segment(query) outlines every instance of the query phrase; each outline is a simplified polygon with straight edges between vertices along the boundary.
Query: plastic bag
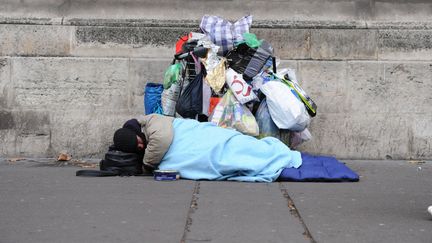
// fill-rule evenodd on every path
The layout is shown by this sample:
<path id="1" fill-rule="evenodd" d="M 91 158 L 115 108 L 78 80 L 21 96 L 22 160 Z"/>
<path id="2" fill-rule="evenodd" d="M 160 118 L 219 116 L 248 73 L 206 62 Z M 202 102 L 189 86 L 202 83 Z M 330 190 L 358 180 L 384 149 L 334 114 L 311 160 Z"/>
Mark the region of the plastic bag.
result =
<path id="1" fill-rule="evenodd" d="M 221 47 L 219 50 L 219 55 L 225 56 L 227 52 L 233 48 L 235 42 L 243 40 L 243 33 L 248 32 L 250 27 L 252 23 L 252 15 L 245 16 L 241 18 L 234 23 L 232 23 L 222 18 L 217 16 L 213 16 L 205 15 L 202 19 L 200 26 L 202 32 L 209 36 L 210 40 L 215 44 Z"/>
<path id="2" fill-rule="evenodd" d="M 297 97 L 292 91 L 290 87 L 283 83 L 278 81 L 271 81 L 266 83 L 261 87 L 261 91 L 266 95 L 268 107 L 272 118 L 274 122 L 279 129 L 287 129 L 291 131 L 295 131 L 299 132 L 304 130 L 308 126 L 310 122 L 310 117 L 304 105 Z"/>
<path id="3" fill-rule="evenodd" d="M 281 138 L 280 137 L 279 129 L 273 121 L 269 112 L 266 100 L 264 98 L 260 104 L 255 116 L 259 127 L 259 138 L 267 137 L 269 136 L 277 138 Z"/>
<path id="4" fill-rule="evenodd" d="M 144 101 L 145 114 L 147 115 L 153 113 L 163 114 L 163 112 L 161 102 L 161 96 L 164 89 L 162 84 L 156 83 L 147 83 L 145 88 Z"/>
<path id="5" fill-rule="evenodd" d="M 251 81 L 256 75 L 262 71 L 264 67 L 267 62 L 273 55 L 273 49 L 269 43 L 264 40 L 259 48 L 251 48 L 245 43 L 239 45 L 233 50 L 228 53 L 226 57 L 228 61 L 229 66 L 237 72 L 243 74 L 243 78 L 247 81 Z"/>
<path id="6" fill-rule="evenodd" d="M 172 84 L 170 88 L 169 89 L 165 89 L 162 93 L 161 102 L 162 104 L 163 114 L 169 116 L 174 116 L 175 114 L 175 109 L 177 101 L 179 97 L 180 90 L 180 86 L 177 84 Z"/>
<path id="7" fill-rule="evenodd" d="M 241 104 L 244 104 L 248 102 L 254 100 L 259 98 L 255 95 L 255 94 L 252 89 L 252 86 L 246 83 L 240 74 L 239 74 L 232 69 L 228 69 L 226 73 L 226 81 L 227 83 L 234 95 Z"/>
<path id="8" fill-rule="evenodd" d="M 190 118 L 195 119 L 197 115 L 202 113 L 203 101 L 203 79 L 206 74 L 206 71 L 204 67 L 200 62 L 201 68 L 200 66 L 200 71 L 181 93 L 179 98 L 176 104 L 176 112 L 184 118 Z"/>
<path id="9" fill-rule="evenodd" d="M 164 75 L 164 79 L 163 84 L 164 89 L 169 89 L 171 85 L 177 83 L 180 77 L 182 67 L 180 63 L 175 63 L 177 64 L 173 64 L 168 67 Z"/>
<path id="10" fill-rule="evenodd" d="M 223 87 L 225 83 L 226 71 L 225 65 L 226 61 L 225 59 L 221 59 L 219 63 L 210 71 L 208 73 L 206 77 L 206 79 L 212 89 L 216 92 L 220 92 L 220 91 Z"/>
<path id="11" fill-rule="evenodd" d="M 203 86 L 202 95 L 203 99 L 202 104 L 203 102 L 202 109 L 201 115 L 202 114 L 203 114 L 207 116 L 209 115 L 209 110 L 211 94 L 212 93 L 211 90 L 210 86 L 206 83 L 208 82 L 203 81 Z"/>
<path id="12" fill-rule="evenodd" d="M 232 91 L 228 90 L 215 108 L 209 120 L 214 124 L 221 127 L 228 128 L 232 128 L 242 133 L 253 136 L 259 136 L 259 128 L 254 116 L 246 106 L 241 104 L 235 97 Z"/>
<path id="13" fill-rule="evenodd" d="M 261 46 L 263 40 L 258 40 L 255 34 L 251 33 L 244 33 L 243 36 L 244 41 L 238 43 L 238 44 L 245 43 L 250 47 L 253 48 L 259 48 L 257 47 Z"/>
<path id="14" fill-rule="evenodd" d="M 312 136 L 309 130 L 306 128 L 304 131 L 300 132 L 291 132 L 290 135 L 290 148 L 293 149 L 305 142 L 312 139 Z"/>

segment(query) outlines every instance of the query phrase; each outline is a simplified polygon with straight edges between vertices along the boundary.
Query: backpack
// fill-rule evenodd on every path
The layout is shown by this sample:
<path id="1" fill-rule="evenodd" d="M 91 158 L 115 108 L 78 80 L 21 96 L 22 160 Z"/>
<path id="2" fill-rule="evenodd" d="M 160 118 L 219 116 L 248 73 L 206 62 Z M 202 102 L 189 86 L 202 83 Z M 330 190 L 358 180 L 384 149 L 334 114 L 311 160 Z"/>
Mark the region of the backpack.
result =
<path id="1" fill-rule="evenodd" d="M 140 175 L 143 173 L 142 166 L 142 158 L 139 154 L 133 153 L 126 153 L 115 149 L 111 146 L 109 151 L 105 155 L 104 159 L 99 162 L 100 170 L 80 170 L 76 172 L 76 176 L 102 177 L 105 176 L 131 176 Z"/>

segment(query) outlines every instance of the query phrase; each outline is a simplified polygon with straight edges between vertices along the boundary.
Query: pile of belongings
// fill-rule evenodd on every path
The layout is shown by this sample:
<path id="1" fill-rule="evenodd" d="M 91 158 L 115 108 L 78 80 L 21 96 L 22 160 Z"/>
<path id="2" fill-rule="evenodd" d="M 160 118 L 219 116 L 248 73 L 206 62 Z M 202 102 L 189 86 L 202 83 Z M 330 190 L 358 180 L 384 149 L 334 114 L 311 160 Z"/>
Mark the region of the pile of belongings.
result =
<path id="1" fill-rule="evenodd" d="M 294 147 L 310 139 L 311 135 L 307 128 L 311 120 L 316 114 L 316 105 L 300 86 L 293 69 L 287 68 L 276 69 L 277 64 L 272 46 L 264 40 L 259 40 L 255 34 L 249 32 L 252 22 L 252 16 L 246 16 L 233 23 L 217 16 L 211 16 L 205 15 L 200 24 L 201 33 L 192 32 L 180 37 L 176 45 L 176 51 L 172 64 L 166 69 L 160 100 L 160 106 L 156 112 L 169 116 L 196 119 L 200 121 L 210 122 L 221 127 L 234 129 L 242 133 L 260 138 L 268 136 L 280 138 L 281 131 L 288 131 L 290 135 L 290 147 Z"/>

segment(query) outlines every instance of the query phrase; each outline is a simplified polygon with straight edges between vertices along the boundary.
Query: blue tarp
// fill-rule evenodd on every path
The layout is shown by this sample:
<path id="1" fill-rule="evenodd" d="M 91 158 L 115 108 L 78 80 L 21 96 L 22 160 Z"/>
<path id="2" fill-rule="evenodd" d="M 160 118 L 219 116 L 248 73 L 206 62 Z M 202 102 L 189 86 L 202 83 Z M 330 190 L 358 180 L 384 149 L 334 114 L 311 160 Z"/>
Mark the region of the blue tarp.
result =
<path id="1" fill-rule="evenodd" d="M 347 166 L 333 157 L 325 156 L 316 156 L 305 153 L 302 153 L 302 164 L 298 169 L 292 168 L 285 168 L 281 173 L 278 179 L 280 181 L 287 181 L 310 182 L 354 182 L 359 181 L 359 176 Z"/>

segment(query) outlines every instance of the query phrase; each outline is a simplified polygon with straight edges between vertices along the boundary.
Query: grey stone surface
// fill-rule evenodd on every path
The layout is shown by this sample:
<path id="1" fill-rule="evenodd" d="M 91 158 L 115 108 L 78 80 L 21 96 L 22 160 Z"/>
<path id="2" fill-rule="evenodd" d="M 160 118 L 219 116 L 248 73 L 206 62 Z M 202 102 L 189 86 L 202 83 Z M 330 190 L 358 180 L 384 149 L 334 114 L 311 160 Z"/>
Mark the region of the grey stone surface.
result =
<path id="1" fill-rule="evenodd" d="M 305 236 L 303 227 L 296 216 L 290 213 L 287 201 L 277 183 L 263 184 L 219 182 L 200 182 L 199 193 L 194 211 L 191 215 L 191 221 L 192 223 L 186 236 L 185 242 L 199 242 L 203 241 L 216 242 L 310 242 L 310 239 Z M 236 207 L 235 213 L 231 210 Z"/>
<path id="2" fill-rule="evenodd" d="M 183 234 L 194 185 L 193 181 L 178 181 L 174 183 L 158 183 L 151 178 L 143 177 L 85 178 L 75 176 L 76 167 L 48 167 L 43 164 L 33 162 L 23 166 L 4 163 L 0 165 L 1 192 L 0 203 L 0 230 L 3 243 L 37 242 L 179 242 Z"/>
<path id="3" fill-rule="evenodd" d="M 432 196 L 430 187 L 432 180 L 430 174 L 432 170 L 432 163 L 428 162 L 422 164 L 410 163 L 406 161 L 347 161 L 348 165 L 360 174 L 360 182 L 356 183 L 288 183 L 286 187 L 310 232 L 317 242 L 332 242 L 336 243 L 343 242 L 429 242 L 432 237 L 432 218 L 426 211 L 427 207 L 432 204 L 431 200 Z"/>
<path id="4" fill-rule="evenodd" d="M 349 86 L 348 81 L 347 65 L 346 62 L 334 61 L 299 61 L 298 64 L 299 68 L 296 74 L 302 88 L 309 94 L 312 99 L 318 106 L 318 114 L 341 113 L 345 113 L 350 112 L 350 103 L 351 97 L 348 96 L 347 91 Z"/>
<path id="5" fill-rule="evenodd" d="M 96 59 L 88 58 L 13 58 L 12 63 L 13 69 L 12 74 L 15 93 L 15 105 L 24 108 L 41 108 L 67 111 L 81 108 L 88 109 L 108 110 L 111 109 L 124 109 L 128 104 L 129 91 L 128 86 L 128 59 L 120 59 L 100 58 Z"/>
<path id="6" fill-rule="evenodd" d="M 172 57 L 175 53 L 175 43 L 180 37 L 192 31 L 198 31 L 198 24 L 196 28 L 190 28 L 154 27 L 122 27 L 124 28 L 101 26 L 91 26 L 77 27 L 74 38 L 73 55 L 84 56 L 120 56 L 143 57 Z"/>
<path id="7" fill-rule="evenodd" d="M 0 5 L 0 13 L 5 16 L 12 17 L 60 17 L 64 16 L 73 17 L 114 18 L 123 18 L 142 17 L 162 19 L 179 19 L 198 18 L 207 13 L 229 17 L 234 19 L 251 12 L 258 19 L 314 19 L 337 20 L 362 19 L 373 19 L 386 20 L 390 19 L 419 20 L 432 20 L 429 0 L 403 1 L 397 1 L 339 0 L 305 1 L 300 0 L 274 1 L 235 0 L 231 1 L 208 1 L 198 3 L 193 0 L 184 1 L 162 0 L 156 4 L 150 0 L 95 1 L 62 2 L 47 0 L 34 0 L 22 2 L 3 0 Z"/>
<path id="8" fill-rule="evenodd" d="M 10 59 L 8 58 L 0 58 L 0 105 L 3 109 L 8 107 L 9 104 L 10 106 L 10 100 L 13 95 L 12 94 L 13 90 L 11 87 L 11 79 L 10 70 L 11 68 L 10 63 Z"/>
<path id="9" fill-rule="evenodd" d="M 376 40 L 377 30 L 315 30 L 311 32 L 311 55 L 312 59 L 341 59 L 345 60 L 356 59 L 371 59 L 375 60 L 377 57 L 377 38 Z"/>
<path id="10" fill-rule="evenodd" d="M 157 182 L 151 177 L 122 177 L 94 178 L 76 177 L 74 172 L 84 168 L 70 166 L 82 162 L 94 163 L 94 160 L 69 161 L 67 166 L 50 158 L 16 160 L 0 158 L 0 232 L 3 243 L 38 242 L 199 242 L 205 241 L 218 242 L 332 242 L 336 243 L 355 242 L 430 242 L 432 235 L 432 216 L 425 211 L 431 203 L 432 161 L 355 161 L 351 160 L 343 161 L 360 175 L 360 181 L 355 183 L 255 183 L 221 182 L 179 180 L 174 182 Z M 311 238 L 304 238 L 306 229 Z"/>
<path id="11" fill-rule="evenodd" d="M 163 84 L 164 73 L 171 63 L 172 59 L 131 59 L 129 68 L 131 88 L 132 93 L 131 100 L 131 105 L 130 109 L 136 114 L 142 114 L 145 112 L 144 105 L 144 98 L 143 100 L 146 84 L 149 83 L 156 83 Z"/>
<path id="12" fill-rule="evenodd" d="M 263 39 L 270 43 L 274 49 L 274 55 L 282 59 L 310 59 L 310 30 L 300 29 L 266 29 L 254 28 L 250 31 L 256 34 L 258 39 Z"/>
<path id="13" fill-rule="evenodd" d="M 432 63 L 428 62 L 349 62 L 348 68 L 349 77 L 349 86 L 347 90 L 350 95 L 350 99 L 352 103 L 351 109 L 364 113 L 380 113 L 405 115 L 409 116 L 408 113 L 412 115 L 422 113 L 430 113 L 432 101 L 430 95 L 432 91 L 430 80 L 432 80 Z"/>
<path id="14" fill-rule="evenodd" d="M 378 30 L 378 58 L 382 60 L 430 60 L 432 52 L 432 30 Z"/>
<path id="15" fill-rule="evenodd" d="M 302 145 L 298 149 L 302 151 L 307 151 L 314 154 L 327 154 L 336 156 L 340 158 L 371 159 L 395 159 L 410 158 L 411 153 L 410 149 L 410 140 L 414 139 L 410 133 L 410 126 L 412 117 L 403 117 L 399 115 L 383 114 L 366 115 L 362 113 L 356 113 L 352 114 L 320 114 L 315 117 L 310 127 L 313 139 Z M 422 151 L 428 154 L 424 158 L 431 155 L 430 151 Z M 420 157 L 411 157 L 417 159 Z"/>
<path id="16" fill-rule="evenodd" d="M 0 56 L 53 56 L 65 56 L 70 54 L 70 40 L 74 27 L 68 26 L 31 25 L 0 25 Z"/>

